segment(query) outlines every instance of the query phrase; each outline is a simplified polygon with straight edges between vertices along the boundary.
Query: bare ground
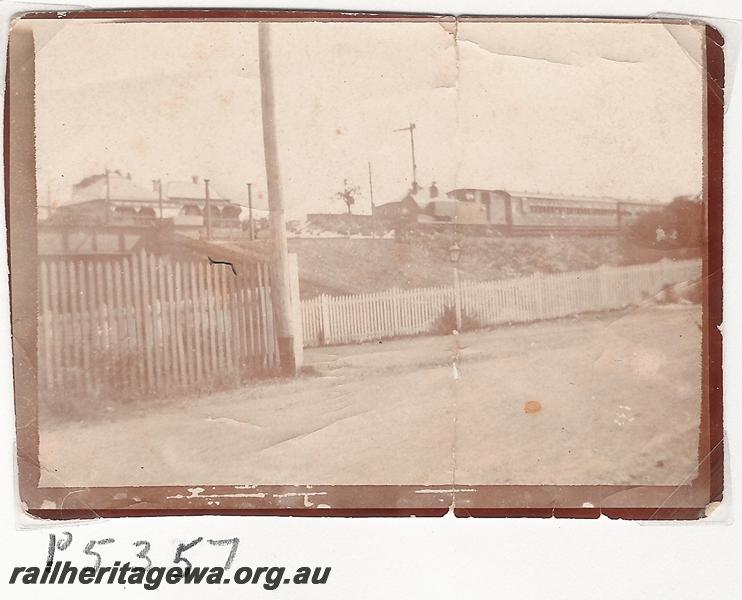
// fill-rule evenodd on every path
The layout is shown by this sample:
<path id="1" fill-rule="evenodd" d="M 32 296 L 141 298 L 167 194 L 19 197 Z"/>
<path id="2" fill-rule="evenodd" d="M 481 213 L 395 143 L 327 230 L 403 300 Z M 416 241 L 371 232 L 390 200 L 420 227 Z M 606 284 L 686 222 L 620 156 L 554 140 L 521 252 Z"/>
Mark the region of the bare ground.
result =
<path id="1" fill-rule="evenodd" d="M 459 379 L 453 378 L 451 337 L 428 337 L 306 351 L 306 358 L 318 374 L 291 381 L 265 382 L 241 389 L 91 420 L 41 428 L 42 486 L 106 486 L 208 484 L 628 484 L 677 485 L 695 477 L 701 390 L 701 358 L 700 307 L 674 305 L 666 307 L 649 306 L 626 312 L 472 332 L 461 336 L 462 354 Z M 525 412 L 526 402 L 541 410 Z"/>

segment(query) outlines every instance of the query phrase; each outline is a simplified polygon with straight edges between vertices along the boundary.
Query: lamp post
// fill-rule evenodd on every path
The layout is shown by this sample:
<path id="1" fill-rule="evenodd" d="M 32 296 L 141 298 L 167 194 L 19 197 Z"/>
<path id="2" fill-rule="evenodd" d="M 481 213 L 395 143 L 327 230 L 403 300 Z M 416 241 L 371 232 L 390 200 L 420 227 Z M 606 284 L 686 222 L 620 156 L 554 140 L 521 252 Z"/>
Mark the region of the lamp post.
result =
<path id="1" fill-rule="evenodd" d="M 455 240 L 448 250 L 449 261 L 453 264 L 454 284 L 454 303 L 456 322 L 456 327 L 457 331 L 461 331 L 462 325 L 461 297 L 459 271 L 458 270 L 458 264 L 460 257 L 461 249 Z"/>

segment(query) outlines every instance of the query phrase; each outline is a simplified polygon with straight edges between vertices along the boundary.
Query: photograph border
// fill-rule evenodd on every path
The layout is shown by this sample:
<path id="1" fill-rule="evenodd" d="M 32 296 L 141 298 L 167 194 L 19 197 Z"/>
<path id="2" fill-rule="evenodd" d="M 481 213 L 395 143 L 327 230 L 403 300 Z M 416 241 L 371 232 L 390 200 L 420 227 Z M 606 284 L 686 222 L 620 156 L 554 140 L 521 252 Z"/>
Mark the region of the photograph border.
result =
<path id="1" fill-rule="evenodd" d="M 44 519 L 72 519 L 125 516 L 216 515 L 333 516 L 441 516 L 452 510 L 457 517 L 539 517 L 596 518 L 602 515 L 623 519 L 696 519 L 705 515 L 709 504 L 721 501 L 723 488 L 722 342 L 720 328 L 722 320 L 722 274 L 724 71 L 723 36 L 705 22 L 705 134 L 704 177 L 708 237 L 703 260 L 703 375 L 698 477 L 685 486 L 485 485 L 457 483 L 453 486 L 378 485 L 228 486 L 199 485 L 89 488 L 40 487 L 38 412 L 36 391 L 37 279 L 29 276 L 29 258 L 38 255 L 36 237 L 27 233 L 36 230 L 36 205 L 33 68 L 22 58 L 34 42 L 15 33 L 9 36 L 5 102 L 5 206 L 8 229 L 7 245 L 10 276 L 19 496 L 26 513 Z M 26 13 L 21 19 L 57 18 L 64 19 L 133 19 L 145 21 L 334 21 L 434 21 L 454 19 L 448 15 L 389 13 L 352 13 L 320 11 L 132 9 Z M 459 20 L 582 22 L 588 17 L 530 17 L 524 18 L 460 17 Z M 598 18 L 594 22 L 688 22 L 680 19 Z"/>

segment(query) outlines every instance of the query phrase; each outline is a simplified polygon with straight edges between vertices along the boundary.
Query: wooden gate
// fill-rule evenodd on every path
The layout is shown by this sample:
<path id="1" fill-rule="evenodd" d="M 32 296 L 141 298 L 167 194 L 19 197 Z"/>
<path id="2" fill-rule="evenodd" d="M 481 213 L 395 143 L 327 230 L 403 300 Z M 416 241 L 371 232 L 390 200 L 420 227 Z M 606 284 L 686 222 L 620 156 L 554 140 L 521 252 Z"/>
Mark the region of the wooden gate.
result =
<path id="1" fill-rule="evenodd" d="M 269 282 L 269 266 L 259 263 L 212 264 L 207 260 L 182 261 L 143 252 L 122 258 L 41 259 L 39 266 L 38 379 L 40 394 L 131 397 L 147 397 L 195 393 L 233 386 L 274 370 L 279 366 Z"/>

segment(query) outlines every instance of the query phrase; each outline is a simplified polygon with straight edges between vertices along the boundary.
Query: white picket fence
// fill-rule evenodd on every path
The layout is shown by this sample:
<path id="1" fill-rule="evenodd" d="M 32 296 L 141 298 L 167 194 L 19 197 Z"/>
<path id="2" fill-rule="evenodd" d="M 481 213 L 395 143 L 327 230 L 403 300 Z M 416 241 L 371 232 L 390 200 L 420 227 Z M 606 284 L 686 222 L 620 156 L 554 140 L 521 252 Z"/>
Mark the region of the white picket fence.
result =
<path id="1" fill-rule="evenodd" d="M 613 310 L 637 304 L 657 294 L 667 285 L 698 279 L 701 275 L 701 264 L 699 260 L 673 261 L 664 259 L 656 263 L 617 267 L 603 266 L 594 270 L 551 274 L 536 274 L 521 278 L 482 282 L 462 281 L 458 289 L 446 286 L 402 290 L 396 288 L 374 293 L 337 296 L 325 295 L 302 301 L 304 347 L 351 343 L 430 332 L 435 322 L 449 309 L 453 310 L 457 293 L 464 318 L 473 319 L 482 326 L 549 319 L 587 312 Z"/>

